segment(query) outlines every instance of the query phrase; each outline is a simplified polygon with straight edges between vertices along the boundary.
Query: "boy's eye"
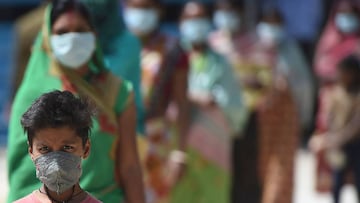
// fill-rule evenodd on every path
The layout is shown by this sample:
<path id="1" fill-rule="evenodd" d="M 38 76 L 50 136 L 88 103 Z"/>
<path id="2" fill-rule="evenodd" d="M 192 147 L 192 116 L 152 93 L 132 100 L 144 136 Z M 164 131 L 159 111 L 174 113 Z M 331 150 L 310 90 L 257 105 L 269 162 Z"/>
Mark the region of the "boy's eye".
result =
<path id="1" fill-rule="evenodd" d="M 74 147 L 66 145 L 62 148 L 66 151 L 71 151 L 75 148 Z"/>
<path id="2" fill-rule="evenodd" d="M 43 146 L 38 149 L 40 153 L 45 153 L 49 151 L 49 148 L 47 146 Z"/>

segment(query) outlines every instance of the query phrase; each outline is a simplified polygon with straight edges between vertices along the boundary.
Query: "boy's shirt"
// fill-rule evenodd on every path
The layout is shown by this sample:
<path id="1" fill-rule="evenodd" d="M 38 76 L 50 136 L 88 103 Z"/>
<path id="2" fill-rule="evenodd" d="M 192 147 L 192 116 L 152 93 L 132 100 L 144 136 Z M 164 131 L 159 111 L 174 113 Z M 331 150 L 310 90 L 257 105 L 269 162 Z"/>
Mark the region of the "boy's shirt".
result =
<path id="1" fill-rule="evenodd" d="M 37 189 L 36 191 L 35 191 L 28 195 L 23 198 L 16 201 L 13 203 L 45 203 L 41 197 L 40 198 L 39 193 Z M 89 194 L 87 194 L 87 197 L 82 201 L 79 203 L 102 203 L 102 202 L 98 200 Z M 48 202 L 51 202 L 49 199 Z"/>
<path id="2" fill-rule="evenodd" d="M 354 129 L 358 126 L 351 126 L 351 121 L 355 115 L 360 113 L 359 111 L 360 103 L 360 91 L 356 93 L 351 94 L 346 91 L 343 87 L 338 85 L 334 89 L 329 98 L 329 107 L 328 124 L 330 132 L 334 132 L 341 131 L 346 128 L 348 129 L 352 128 Z M 336 137 L 335 139 L 345 144 L 350 140 L 351 140 L 353 136 L 359 136 L 357 135 L 352 135 L 352 137 L 349 137 L 346 135 L 335 133 Z"/>

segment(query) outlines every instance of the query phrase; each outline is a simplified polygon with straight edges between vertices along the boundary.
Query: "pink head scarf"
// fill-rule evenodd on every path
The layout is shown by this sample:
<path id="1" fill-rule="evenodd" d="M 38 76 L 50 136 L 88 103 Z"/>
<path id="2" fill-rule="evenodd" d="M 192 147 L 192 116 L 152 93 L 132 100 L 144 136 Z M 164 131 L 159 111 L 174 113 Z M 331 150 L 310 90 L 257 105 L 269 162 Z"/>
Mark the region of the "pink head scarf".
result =
<path id="1" fill-rule="evenodd" d="M 320 39 L 317 49 L 315 57 L 315 72 L 318 77 L 323 81 L 334 81 L 336 78 L 336 67 L 339 62 L 345 57 L 356 52 L 360 53 L 360 32 L 345 35 L 339 31 L 335 24 L 335 17 L 339 10 L 342 5 L 346 3 L 350 4 L 351 6 L 356 12 L 360 20 L 360 0 L 339 0 L 335 6 L 332 14 L 328 21 L 328 22 Z"/>

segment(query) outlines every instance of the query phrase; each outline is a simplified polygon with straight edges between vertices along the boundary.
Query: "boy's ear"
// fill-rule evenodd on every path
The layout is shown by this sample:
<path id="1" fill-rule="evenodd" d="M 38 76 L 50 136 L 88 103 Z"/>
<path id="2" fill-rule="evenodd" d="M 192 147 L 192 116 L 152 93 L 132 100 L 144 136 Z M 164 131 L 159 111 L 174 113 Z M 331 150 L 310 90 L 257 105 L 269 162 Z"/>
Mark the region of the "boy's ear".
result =
<path id="1" fill-rule="evenodd" d="M 29 142 L 27 142 L 28 146 L 28 152 L 32 160 L 34 160 L 35 156 L 34 158 L 33 152 L 33 149 Z"/>
<path id="2" fill-rule="evenodd" d="M 91 144 L 89 139 L 88 139 L 85 144 L 84 148 L 84 152 L 83 159 L 85 159 L 89 156 L 90 152 Z"/>

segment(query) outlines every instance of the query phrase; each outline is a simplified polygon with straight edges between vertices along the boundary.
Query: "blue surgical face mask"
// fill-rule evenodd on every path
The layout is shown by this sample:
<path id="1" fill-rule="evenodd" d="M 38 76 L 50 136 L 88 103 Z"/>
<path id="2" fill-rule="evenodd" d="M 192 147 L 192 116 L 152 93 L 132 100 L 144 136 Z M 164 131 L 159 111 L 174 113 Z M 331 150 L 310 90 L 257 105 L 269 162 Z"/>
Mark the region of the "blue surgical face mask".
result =
<path id="1" fill-rule="evenodd" d="M 230 11 L 219 10 L 217 11 L 216 11 L 213 18 L 214 24 L 218 29 L 230 31 L 230 32 L 234 32 L 239 29 L 241 21 L 240 17 L 234 12 Z"/>
<path id="2" fill-rule="evenodd" d="M 193 44 L 202 43 L 206 42 L 207 40 L 208 35 L 211 30 L 211 24 L 208 19 L 204 18 L 194 18 L 192 19 L 188 19 L 181 22 L 180 27 L 180 31 L 182 39 L 186 42 L 189 43 Z"/>
<path id="3" fill-rule="evenodd" d="M 272 24 L 264 22 L 260 22 L 257 26 L 256 30 L 259 38 L 262 42 L 269 44 L 276 44 L 278 43 L 283 39 L 285 34 L 284 33 L 283 29 L 280 25 Z"/>
<path id="4" fill-rule="evenodd" d="M 127 27 L 133 32 L 137 35 L 144 35 L 148 34 L 156 29 L 158 25 L 159 21 L 159 15 L 156 9 L 150 9 L 130 8 L 126 8 L 124 12 L 124 21 Z"/>
<path id="5" fill-rule="evenodd" d="M 91 32 L 79 33 L 72 32 L 59 35 L 52 35 L 50 39 L 51 47 L 55 57 L 61 64 L 69 68 L 75 69 L 80 67 L 89 61 L 94 51 L 96 46 L 96 42 L 95 35 Z"/>
<path id="6" fill-rule="evenodd" d="M 336 26 L 341 32 L 346 33 L 353 33 L 359 30 L 359 20 L 357 16 L 355 14 L 351 13 L 338 13 L 335 17 L 335 24 Z"/>

